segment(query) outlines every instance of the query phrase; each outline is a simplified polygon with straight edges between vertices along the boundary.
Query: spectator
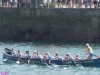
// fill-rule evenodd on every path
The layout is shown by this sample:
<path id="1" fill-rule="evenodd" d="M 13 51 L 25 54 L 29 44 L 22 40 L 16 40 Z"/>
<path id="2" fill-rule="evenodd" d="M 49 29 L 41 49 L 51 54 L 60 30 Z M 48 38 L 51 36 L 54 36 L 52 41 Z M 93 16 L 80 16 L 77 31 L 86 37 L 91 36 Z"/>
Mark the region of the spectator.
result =
<path id="1" fill-rule="evenodd" d="M 61 0 L 58 0 L 58 8 L 61 8 Z"/>
<path id="2" fill-rule="evenodd" d="M 72 0 L 72 9 L 74 6 L 75 0 Z"/>
<path id="3" fill-rule="evenodd" d="M 95 0 L 93 1 L 94 7 L 95 8 L 99 7 L 98 6 L 98 2 L 99 1 Z"/>
<path id="4" fill-rule="evenodd" d="M 78 4 L 79 0 L 75 0 L 76 8 L 78 8 Z"/>
<path id="5" fill-rule="evenodd" d="M 72 0 L 68 0 L 68 8 L 71 8 L 72 6 Z"/>
<path id="6" fill-rule="evenodd" d="M 6 0 L 4 0 L 4 7 L 8 7 L 8 1 Z"/>
<path id="7" fill-rule="evenodd" d="M 93 1 L 92 0 L 88 0 L 88 5 L 89 3 L 90 8 L 92 8 Z"/>
<path id="8" fill-rule="evenodd" d="M 79 8 L 83 8 L 82 7 L 83 0 L 79 0 Z"/>
<path id="9" fill-rule="evenodd" d="M 11 6 L 12 7 L 17 5 L 17 0 L 10 0 Z"/>
<path id="10" fill-rule="evenodd" d="M 62 0 L 62 4 L 61 2 L 62 6 L 62 9 L 64 4 L 67 8 L 66 0 Z"/>
<path id="11" fill-rule="evenodd" d="M 88 4 L 87 0 L 84 0 L 85 9 L 86 7 L 87 9 L 87 2 Z"/>
<path id="12" fill-rule="evenodd" d="M 21 5 L 21 0 L 18 0 L 17 8 L 18 7 L 22 6 Z"/>
<path id="13" fill-rule="evenodd" d="M 100 6 L 100 0 L 98 0 L 98 9 Z"/>

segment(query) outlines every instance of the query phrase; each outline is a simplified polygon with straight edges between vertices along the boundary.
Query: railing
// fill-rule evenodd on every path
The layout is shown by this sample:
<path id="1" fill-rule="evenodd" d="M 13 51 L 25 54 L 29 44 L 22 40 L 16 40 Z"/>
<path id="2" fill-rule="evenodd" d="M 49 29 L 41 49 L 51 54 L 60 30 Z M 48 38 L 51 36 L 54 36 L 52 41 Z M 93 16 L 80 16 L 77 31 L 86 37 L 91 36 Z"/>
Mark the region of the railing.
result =
<path id="1" fill-rule="evenodd" d="M 7 0 L 5 3 L 4 0 L 3 1 L 2 3 L 4 4 L 1 6 L 6 7 L 17 7 L 22 8 L 20 7 L 29 8 L 99 8 L 99 1 L 95 0 L 94 1 L 90 0 L 93 2 L 89 3 L 89 0 L 83 0 L 85 1 L 81 0 L 14 0 L 16 1 L 12 0 Z"/>

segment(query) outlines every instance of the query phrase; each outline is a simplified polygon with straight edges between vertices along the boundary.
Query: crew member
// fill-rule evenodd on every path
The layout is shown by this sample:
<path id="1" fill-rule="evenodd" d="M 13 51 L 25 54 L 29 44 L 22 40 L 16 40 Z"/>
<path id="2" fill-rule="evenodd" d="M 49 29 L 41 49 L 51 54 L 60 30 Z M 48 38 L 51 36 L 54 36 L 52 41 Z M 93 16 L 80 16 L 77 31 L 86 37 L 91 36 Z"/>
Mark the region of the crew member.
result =
<path id="1" fill-rule="evenodd" d="M 87 59 L 90 60 L 92 59 L 93 55 L 93 51 L 91 47 L 90 48 L 89 44 L 86 44 L 87 50 L 86 52 L 88 52 L 84 55 L 88 54 L 88 55 Z"/>
<path id="2" fill-rule="evenodd" d="M 19 49 L 16 53 L 16 57 L 21 57 L 20 51 Z"/>
<path id="3" fill-rule="evenodd" d="M 75 60 L 80 60 L 79 54 L 77 54 L 74 59 Z"/>

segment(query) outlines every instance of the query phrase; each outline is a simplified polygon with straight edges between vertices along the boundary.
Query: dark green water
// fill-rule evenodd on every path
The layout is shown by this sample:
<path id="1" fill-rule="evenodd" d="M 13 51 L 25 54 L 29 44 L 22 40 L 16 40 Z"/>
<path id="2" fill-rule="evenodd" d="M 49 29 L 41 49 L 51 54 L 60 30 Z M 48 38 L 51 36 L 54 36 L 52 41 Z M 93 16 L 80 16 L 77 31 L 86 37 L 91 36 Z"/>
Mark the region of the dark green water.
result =
<path id="1" fill-rule="evenodd" d="M 88 57 L 85 54 L 86 46 L 85 48 L 85 43 L 56 43 L 38 42 L 32 43 L 34 42 L 21 42 L 11 41 L 7 41 L 5 42 L 0 42 L 0 51 L 1 49 L 0 56 L 1 56 L 0 59 L 0 72 L 4 72 L 9 71 L 9 75 L 100 75 L 100 68 L 92 67 L 86 67 L 78 66 L 80 67 L 72 66 L 62 66 L 54 65 L 50 66 L 44 65 L 45 66 L 41 65 L 43 66 L 39 65 L 29 65 L 29 66 L 26 64 L 20 64 L 20 65 L 15 63 L 11 64 L 2 62 L 2 56 L 4 48 L 14 48 L 16 50 L 20 50 L 22 54 L 27 50 L 31 51 L 29 52 L 32 53 L 36 50 L 38 50 L 40 53 L 41 56 L 42 54 L 43 56 L 44 52 L 49 51 L 52 56 L 56 53 L 54 52 L 59 52 L 59 54 L 63 57 L 64 57 L 66 53 L 71 53 L 72 56 L 75 56 L 78 52 L 80 55 L 80 57 L 84 58 Z M 99 44 L 95 43 L 90 43 L 90 44 L 93 49 L 95 55 L 100 55 L 100 44 L 98 43 Z M 95 56 L 94 58 L 96 58 Z"/>

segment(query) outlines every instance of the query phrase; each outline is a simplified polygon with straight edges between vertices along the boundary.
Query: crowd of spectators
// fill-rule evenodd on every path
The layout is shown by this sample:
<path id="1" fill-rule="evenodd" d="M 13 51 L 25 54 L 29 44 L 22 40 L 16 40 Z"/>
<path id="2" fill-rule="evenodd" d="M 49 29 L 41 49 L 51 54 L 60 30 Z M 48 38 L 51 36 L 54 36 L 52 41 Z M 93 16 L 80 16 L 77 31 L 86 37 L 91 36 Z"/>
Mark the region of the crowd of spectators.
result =
<path id="1" fill-rule="evenodd" d="M 98 0 L 58 0 L 57 4 L 58 2 L 58 6 L 59 8 L 63 7 L 64 4 L 66 6 L 64 7 L 71 8 L 99 8 L 99 5 L 100 1 Z"/>
<path id="2" fill-rule="evenodd" d="M 26 4 L 30 4 L 30 0 L 3 0 L 3 4 L 1 4 L 5 7 L 15 7 L 24 6 L 25 2 Z"/>
<path id="3" fill-rule="evenodd" d="M 58 8 L 99 8 L 100 1 L 99 0 L 34 0 L 35 4 L 37 2 L 35 1 L 39 2 L 37 4 L 39 7 L 40 5 L 43 6 L 49 5 L 50 6 L 54 5 L 54 9 L 55 7 Z M 32 2 L 31 4 L 32 0 L 4 0 L 3 6 L 6 7 L 17 7 L 21 6 L 19 7 L 25 6 L 25 4 L 29 4 L 28 5 L 32 4 Z"/>

